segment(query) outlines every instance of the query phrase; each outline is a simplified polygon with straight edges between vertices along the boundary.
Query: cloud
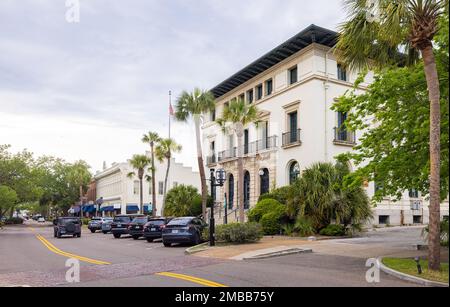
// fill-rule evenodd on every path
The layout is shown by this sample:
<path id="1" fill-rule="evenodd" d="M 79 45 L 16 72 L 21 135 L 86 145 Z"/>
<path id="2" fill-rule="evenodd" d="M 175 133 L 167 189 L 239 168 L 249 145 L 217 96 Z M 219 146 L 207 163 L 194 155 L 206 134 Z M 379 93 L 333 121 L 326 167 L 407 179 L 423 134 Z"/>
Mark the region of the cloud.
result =
<path id="1" fill-rule="evenodd" d="M 18 147 L 25 147 L 43 154 L 56 154 L 69 159 L 85 158 L 96 169 L 101 168 L 103 160 L 124 160 L 136 152 L 145 150 L 139 140 L 144 131 L 155 130 L 167 135 L 168 91 L 172 89 L 174 101 L 180 92 L 197 86 L 206 89 L 211 88 L 255 59 L 312 23 L 334 29 L 342 20 L 341 1 L 320 0 L 310 1 L 286 0 L 175 0 L 171 1 L 155 0 L 81 0 L 81 23 L 71 24 L 65 21 L 65 0 L 1 0 L 0 5 L 0 26 L 2 33 L 0 44 L 0 111 L 1 143 L 9 142 Z M 193 131 L 183 128 L 182 124 L 176 124 L 174 136 L 186 149 L 178 158 L 182 162 L 196 166 L 195 151 L 192 145 L 194 138 Z"/>

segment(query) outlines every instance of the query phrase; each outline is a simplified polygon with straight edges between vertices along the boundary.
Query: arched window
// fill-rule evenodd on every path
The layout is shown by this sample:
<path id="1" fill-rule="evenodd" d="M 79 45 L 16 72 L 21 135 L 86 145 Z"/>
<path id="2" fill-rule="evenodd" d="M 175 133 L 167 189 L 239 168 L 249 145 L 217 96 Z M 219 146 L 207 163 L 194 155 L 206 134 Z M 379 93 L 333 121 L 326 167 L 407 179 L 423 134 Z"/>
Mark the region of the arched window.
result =
<path id="1" fill-rule="evenodd" d="M 269 193 L 270 187 L 270 181 L 269 170 L 266 168 L 262 169 L 261 169 L 259 174 L 260 176 L 260 195 L 266 194 Z"/>
<path id="2" fill-rule="evenodd" d="M 234 178 L 233 174 L 231 174 L 229 175 L 228 186 L 228 205 L 229 209 L 233 209 L 234 205 Z"/>
<path id="3" fill-rule="evenodd" d="M 250 208 L 250 174 L 247 170 L 244 175 L 244 209 L 246 209 L 246 210 Z"/>
<path id="4" fill-rule="evenodd" d="M 290 164 L 289 169 L 289 184 L 291 185 L 299 178 L 300 174 L 300 167 L 298 163 L 299 162 L 294 161 Z"/>

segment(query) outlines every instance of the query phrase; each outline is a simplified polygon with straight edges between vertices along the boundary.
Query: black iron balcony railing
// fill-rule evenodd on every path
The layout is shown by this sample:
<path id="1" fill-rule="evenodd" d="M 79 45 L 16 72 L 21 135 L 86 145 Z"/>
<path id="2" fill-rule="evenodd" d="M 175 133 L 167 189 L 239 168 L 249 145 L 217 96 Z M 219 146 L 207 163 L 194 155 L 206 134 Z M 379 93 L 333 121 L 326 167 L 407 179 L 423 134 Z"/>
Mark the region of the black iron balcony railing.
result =
<path id="1" fill-rule="evenodd" d="M 232 148 L 234 149 L 230 149 L 220 152 L 218 156 L 218 162 L 220 162 L 226 160 L 232 159 L 237 157 L 237 147 Z"/>
<path id="2" fill-rule="evenodd" d="M 244 157 L 249 155 L 256 154 L 262 151 L 269 150 L 277 148 L 277 138 L 276 134 L 275 136 L 268 137 L 264 139 L 249 143 L 243 145 L 242 149 L 242 153 Z M 227 160 L 234 159 L 238 157 L 238 147 L 234 147 L 231 151 L 230 149 L 223 151 L 219 153 L 217 162 L 221 162 Z"/>
<path id="3" fill-rule="evenodd" d="M 347 144 L 352 145 L 356 144 L 356 134 L 352 131 L 347 130 L 345 127 L 335 127 L 334 129 L 334 133 L 335 137 L 334 138 L 334 142 L 340 144 Z"/>
<path id="4" fill-rule="evenodd" d="M 268 137 L 248 144 L 248 150 L 246 153 L 244 149 L 244 154 L 254 154 L 262 151 L 269 150 L 277 148 L 277 138 L 278 138 L 275 134 L 274 136 Z"/>
<path id="5" fill-rule="evenodd" d="M 207 165 L 212 165 L 217 163 L 217 161 L 218 163 L 217 158 L 215 154 L 214 155 L 208 156 L 207 159 Z"/>
<path id="6" fill-rule="evenodd" d="M 301 144 L 301 129 L 296 130 L 292 131 L 283 134 L 283 147 Z"/>

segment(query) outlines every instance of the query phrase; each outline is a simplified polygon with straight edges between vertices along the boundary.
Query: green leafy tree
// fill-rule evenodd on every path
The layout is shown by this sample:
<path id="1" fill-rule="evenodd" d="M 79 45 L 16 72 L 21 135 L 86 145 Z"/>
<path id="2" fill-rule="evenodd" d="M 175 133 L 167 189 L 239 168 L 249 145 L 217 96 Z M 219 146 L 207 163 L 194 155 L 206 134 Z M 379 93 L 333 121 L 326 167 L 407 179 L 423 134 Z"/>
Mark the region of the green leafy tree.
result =
<path id="1" fill-rule="evenodd" d="M 157 146 L 161 140 L 160 136 L 155 132 L 149 132 L 143 136 L 142 141 L 142 142 L 150 145 L 151 151 L 151 174 L 152 196 L 152 214 L 154 218 L 156 215 L 156 203 L 157 199 L 156 194 L 156 178 L 155 171 L 156 173 L 155 162 L 155 146 Z"/>
<path id="2" fill-rule="evenodd" d="M 140 212 L 142 215 L 144 211 L 143 192 L 143 182 L 146 170 L 151 173 L 151 167 L 150 169 L 148 168 L 151 163 L 152 162 L 150 158 L 145 155 L 134 155 L 129 161 L 130 165 L 138 172 L 130 172 L 128 175 L 129 178 L 134 178 L 132 177 L 137 176 L 139 180 L 139 184 L 140 206 Z M 148 181 L 152 179 L 147 176 L 146 177 Z"/>
<path id="3" fill-rule="evenodd" d="M 170 190 L 167 194 L 166 203 L 164 211 L 166 216 L 178 217 L 193 216 L 197 216 L 202 213 L 201 202 L 201 196 L 198 192 L 198 189 L 192 186 L 180 185 Z"/>
<path id="4" fill-rule="evenodd" d="M 177 101 L 175 117 L 178 121 L 186 122 L 192 118 L 194 122 L 196 136 L 197 158 L 201 182 L 202 204 L 202 212 L 204 219 L 206 216 L 206 211 L 208 199 L 208 190 L 204 165 L 200 127 L 203 114 L 210 112 L 215 110 L 215 96 L 210 92 L 201 90 L 197 88 L 190 93 L 185 91 L 180 95 Z"/>
<path id="5" fill-rule="evenodd" d="M 222 117 L 217 120 L 217 122 L 222 128 L 224 132 L 232 132 L 237 136 L 238 142 L 237 154 L 238 156 L 238 182 L 240 183 L 238 187 L 239 209 L 239 222 L 243 223 L 245 222 L 244 193 L 244 188 L 243 184 L 244 180 L 244 173 L 243 162 L 244 148 L 243 144 L 244 130 L 246 126 L 253 123 L 258 125 L 259 112 L 256 106 L 252 104 L 247 104 L 244 100 L 240 99 L 231 102 L 229 105 L 226 105 L 223 111 Z"/>
<path id="6" fill-rule="evenodd" d="M 433 49 L 433 40 L 439 29 L 439 16 L 444 12 L 448 12 L 448 1 L 440 0 L 378 0 L 375 20 L 368 13 L 367 1 L 355 0 L 345 0 L 345 7 L 348 13 L 348 20 L 341 26 L 341 33 L 337 47 L 337 55 L 342 62 L 351 68 L 365 69 L 370 68 L 382 68 L 394 65 L 415 63 L 418 53 L 421 54 L 424 72 L 426 77 L 430 107 L 429 127 L 430 131 L 429 143 L 430 159 L 430 185 L 429 189 L 430 197 L 430 230 L 429 253 L 429 269 L 434 270 L 440 270 L 439 226 L 440 220 L 440 191 L 441 113 L 440 109 L 441 99 L 438 70 L 436 66 L 436 59 Z M 403 49 L 409 54 L 406 58 L 399 55 L 398 50 Z"/>
<path id="7" fill-rule="evenodd" d="M 12 189 L 6 186 L 0 186 L 0 218 L 4 216 L 7 212 L 13 208 L 16 203 L 17 203 L 18 199 L 17 193 Z"/>
<path id="8" fill-rule="evenodd" d="M 84 191 L 87 190 L 87 186 L 91 180 L 92 176 L 89 171 L 90 167 L 85 161 L 80 160 L 71 165 L 69 169 L 68 176 L 69 181 L 70 185 L 75 186 L 73 187 L 78 187 L 79 191 L 80 206 L 82 205 L 83 199 Z M 82 216 L 82 208 L 80 207 L 80 216 Z"/>
<path id="9" fill-rule="evenodd" d="M 167 165 L 165 177 L 163 197 L 163 203 L 161 212 L 161 216 L 165 214 L 164 210 L 167 192 L 168 179 L 171 165 L 171 161 L 173 153 L 181 152 L 182 146 L 176 143 L 176 141 L 172 139 L 162 139 L 159 143 L 155 150 L 156 156 L 159 161 L 162 162 L 165 160 L 167 161 Z"/>

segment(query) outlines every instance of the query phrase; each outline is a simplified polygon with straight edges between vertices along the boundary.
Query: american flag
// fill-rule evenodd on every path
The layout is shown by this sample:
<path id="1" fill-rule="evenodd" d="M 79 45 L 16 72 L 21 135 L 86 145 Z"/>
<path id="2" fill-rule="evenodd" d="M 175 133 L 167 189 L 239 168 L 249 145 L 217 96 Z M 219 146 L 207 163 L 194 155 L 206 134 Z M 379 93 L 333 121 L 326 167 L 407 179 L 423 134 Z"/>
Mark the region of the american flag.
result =
<path id="1" fill-rule="evenodd" d="M 172 104 L 173 103 L 169 103 L 169 114 L 172 116 L 174 116 L 174 110 Z"/>

